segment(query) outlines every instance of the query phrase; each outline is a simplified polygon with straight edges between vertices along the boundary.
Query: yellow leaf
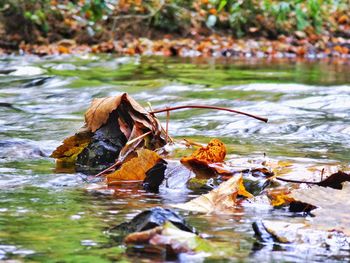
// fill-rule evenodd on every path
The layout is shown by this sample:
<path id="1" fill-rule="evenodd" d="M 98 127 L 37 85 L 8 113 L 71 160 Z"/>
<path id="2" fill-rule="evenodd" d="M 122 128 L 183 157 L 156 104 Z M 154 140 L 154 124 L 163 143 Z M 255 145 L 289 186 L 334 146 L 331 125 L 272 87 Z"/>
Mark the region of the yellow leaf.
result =
<path id="1" fill-rule="evenodd" d="M 215 212 L 224 213 L 232 213 L 234 210 L 238 194 L 243 195 L 248 197 L 252 197 L 252 195 L 246 191 L 243 184 L 243 180 L 242 175 L 234 176 L 228 180 L 219 185 L 219 187 L 186 203 L 173 205 L 173 207 L 191 211 L 206 213 L 211 213 Z"/>
<path id="2" fill-rule="evenodd" d="M 225 158 L 226 154 L 226 148 L 223 142 L 218 139 L 212 139 L 208 144 L 206 147 L 202 147 L 193 152 L 191 156 L 182 158 L 181 161 L 182 163 L 191 165 L 192 164 L 206 164 L 223 162 Z"/>
<path id="3" fill-rule="evenodd" d="M 243 183 L 243 179 L 239 181 L 238 190 L 238 195 L 244 196 L 245 197 L 250 198 L 254 197 L 253 195 L 246 190 Z"/>
<path id="4" fill-rule="evenodd" d="M 292 169 L 295 164 L 290 161 L 285 161 L 279 160 L 281 161 L 272 161 L 264 162 L 263 165 L 264 165 L 270 169 L 275 176 L 279 176 L 287 174 L 292 172 L 294 170 Z"/>
<path id="5" fill-rule="evenodd" d="M 278 207 L 284 205 L 288 205 L 292 202 L 296 200 L 290 196 L 290 190 L 285 188 L 279 188 L 277 189 L 273 189 L 268 191 L 267 194 L 270 200 L 272 206 Z"/>
<path id="6" fill-rule="evenodd" d="M 57 148 L 51 155 L 50 157 L 56 158 L 58 162 L 62 162 L 73 163 L 75 162 L 78 155 L 82 152 L 85 147 L 87 147 L 91 140 L 91 133 L 89 132 L 81 132 L 69 137 L 64 140 L 62 145 L 58 147 Z"/>
<path id="7" fill-rule="evenodd" d="M 138 156 L 126 162 L 122 165 L 120 169 L 108 175 L 107 176 L 107 181 L 108 185 L 112 185 L 114 182 L 126 180 L 144 180 L 146 172 L 154 166 L 161 158 L 156 152 L 144 148 L 137 151 Z"/>

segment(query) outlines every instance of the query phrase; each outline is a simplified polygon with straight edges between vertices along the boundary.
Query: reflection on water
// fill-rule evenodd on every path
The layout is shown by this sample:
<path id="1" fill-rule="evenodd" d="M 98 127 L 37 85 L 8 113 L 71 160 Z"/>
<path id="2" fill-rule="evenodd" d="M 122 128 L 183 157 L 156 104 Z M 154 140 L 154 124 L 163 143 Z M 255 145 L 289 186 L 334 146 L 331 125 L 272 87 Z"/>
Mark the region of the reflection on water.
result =
<path id="1" fill-rule="evenodd" d="M 114 58 L 110 56 L 92 57 L 75 57 L 69 56 L 38 58 L 34 56 L 22 57 L 11 56 L 0 59 L 0 84 L 0 259 L 30 259 L 44 261 L 54 258 L 69 262 L 88 261 L 108 262 L 123 259 L 133 260 L 133 256 L 125 259 L 124 249 L 119 243 L 104 233 L 106 229 L 131 218 L 145 208 L 174 202 L 187 201 L 198 194 L 192 193 L 172 197 L 146 193 L 137 186 L 117 191 L 113 196 L 109 190 L 94 190 L 87 177 L 80 174 L 55 174 L 54 161 L 47 156 L 65 137 L 79 128 L 83 121 L 83 113 L 93 98 L 114 95 L 126 90 L 143 105 L 150 101 L 153 108 L 191 104 L 198 104 L 228 107 L 268 117 L 269 124 L 260 123 L 255 120 L 222 112 L 202 110 L 184 110 L 171 113 L 170 133 L 176 137 L 191 137 L 206 143 L 210 137 L 220 138 L 229 146 L 231 157 L 261 157 L 265 152 L 271 159 L 292 160 L 299 165 L 335 164 L 347 167 L 349 163 L 350 125 L 350 78 L 348 66 L 331 62 L 304 62 L 281 60 L 272 61 L 260 60 L 240 61 L 236 60 L 140 58 Z M 283 210 L 273 210 L 265 206 L 242 205 L 233 216 L 211 216 L 182 213 L 191 224 L 214 240 L 232 247 L 232 258 L 250 261 L 289 261 L 322 260 L 341 261 L 347 256 L 328 258 L 326 251 L 306 250 L 311 256 L 307 258 L 305 250 L 301 253 L 296 247 L 257 246 L 251 225 L 257 219 L 290 218 L 290 214 Z"/>

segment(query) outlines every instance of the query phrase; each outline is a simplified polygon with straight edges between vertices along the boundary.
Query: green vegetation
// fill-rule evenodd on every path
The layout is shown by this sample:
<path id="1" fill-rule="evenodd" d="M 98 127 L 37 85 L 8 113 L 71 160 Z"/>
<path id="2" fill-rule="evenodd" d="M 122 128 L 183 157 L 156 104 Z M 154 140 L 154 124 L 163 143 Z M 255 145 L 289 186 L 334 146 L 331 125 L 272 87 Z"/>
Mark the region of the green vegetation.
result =
<path id="1" fill-rule="evenodd" d="M 237 35 L 240 36 L 251 33 L 262 32 L 275 36 L 280 33 L 289 33 L 297 30 L 301 31 L 306 30 L 321 33 L 323 29 L 329 29 L 338 27 L 336 22 L 328 18 L 333 15 L 337 16 L 348 11 L 348 1 L 312 0 L 301 0 L 283 1 L 265 0 L 261 1 L 253 0 L 239 1 L 229 0 L 209 1 L 214 2 L 218 14 L 224 13 L 227 17 L 219 18 L 215 11 L 212 11 L 213 21 L 217 16 L 218 20 L 218 24 L 225 24 L 235 30 Z"/>
<path id="2" fill-rule="evenodd" d="M 329 32 L 333 35 L 345 35 L 348 29 L 350 8 L 347 0 L 294 0 L 286 1 L 264 0 L 213 0 L 159 1 L 125 0 L 118 1 L 110 0 L 76 0 L 72 1 L 60 0 L 3 0 L 0 4 L 0 29 L 2 24 L 3 31 L 13 36 L 11 40 L 31 42 L 56 41 L 67 38 L 73 38 L 82 43 L 90 43 L 107 40 L 113 37 L 120 37 L 130 32 L 133 36 L 156 36 L 163 33 L 170 33 L 184 36 L 196 33 L 203 34 L 214 32 L 221 32 L 238 37 L 249 36 L 260 36 L 275 38 L 282 34 L 291 34 L 297 31 L 302 31 L 309 35 Z"/>
<path id="3" fill-rule="evenodd" d="M 43 37 L 48 37 L 51 42 L 63 38 L 80 37 L 79 32 L 83 31 L 83 33 L 91 37 L 103 31 L 102 26 L 104 22 L 112 12 L 110 1 L 100 0 L 82 1 L 74 0 L 76 1 L 34 0 L 6 0 L 0 2 L 0 9 L 2 13 L 0 17 L 6 31 L 9 33 L 19 34 L 22 39 L 29 42 L 41 41 Z"/>

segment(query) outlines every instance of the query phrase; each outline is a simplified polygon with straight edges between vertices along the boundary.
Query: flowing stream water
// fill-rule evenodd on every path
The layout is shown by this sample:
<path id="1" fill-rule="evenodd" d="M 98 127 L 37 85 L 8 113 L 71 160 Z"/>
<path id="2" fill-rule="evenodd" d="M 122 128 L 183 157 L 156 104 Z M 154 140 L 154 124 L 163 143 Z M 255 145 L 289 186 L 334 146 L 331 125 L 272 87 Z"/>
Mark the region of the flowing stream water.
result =
<path id="1" fill-rule="evenodd" d="M 74 133 L 84 123 L 83 115 L 93 98 L 115 95 L 126 91 L 145 107 L 149 101 L 153 108 L 191 104 L 196 104 L 227 107 L 248 112 L 269 118 L 268 124 L 226 112 L 193 109 L 171 112 L 170 133 L 174 138 L 187 138 L 206 143 L 212 138 L 219 138 L 225 142 L 229 150 L 227 159 L 244 158 L 259 158 L 265 155 L 274 160 L 285 160 L 301 165 L 335 165 L 348 168 L 350 152 L 350 83 L 349 64 L 341 64 L 334 61 L 256 60 L 179 59 L 147 57 L 131 58 L 108 55 L 98 56 L 80 56 L 39 57 L 33 56 L 6 56 L 0 58 L 0 261 L 12 259 L 31 262 L 78 262 L 147 261 L 148 255 L 127 253 L 120 240 L 109 237 L 106 233 L 107 229 L 131 218 L 145 208 L 187 201 L 198 194 L 194 192 L 167 196 L 152 194 L 136 189 L 124 189 L 113 194 L 109 191 L 94 191 L 84 175 L 55 171 L 55 161 L 48 157 L 64 138 Z M 264 206 L 244 205 L 233 215 L 204 215 L 179 211 L 199 232 L 203 232 L 216 242 L 220 242 L 233 251 L 217 261 L 280 262 L 330 261 L 339 262 L 350 259 L 350 251 L 339 251 L 335 254 L 325 250 L 299 247 L 261 246 L 257 245 L 252 226 L 253 222 L 260 219 L 286 219 L 295 215 L 286 211 Z M 166 116 L 158 115 L 163 122 Z"/>

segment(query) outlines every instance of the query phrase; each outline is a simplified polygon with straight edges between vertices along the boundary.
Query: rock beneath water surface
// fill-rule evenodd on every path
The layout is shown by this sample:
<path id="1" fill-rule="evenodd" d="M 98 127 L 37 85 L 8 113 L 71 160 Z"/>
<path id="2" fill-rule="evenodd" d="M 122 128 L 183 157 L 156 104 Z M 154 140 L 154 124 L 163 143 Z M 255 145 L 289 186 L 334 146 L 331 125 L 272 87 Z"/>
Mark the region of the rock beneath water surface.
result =
<path id="1" fill-rule="evenodd" d="M 118 230 L 123 231 L 128 233 L 137 232 L 148 230 L 156 227 L 164 225 L 165 222 L 169 221 L 178 228 L 184 231 L 195 233 L 195 229 L 187 224 L 185 220 L 179 215 L 171 209 L 165 209 L 160 207 L 156 207 L 144 211 L 135 216 L 130 222 L 126 222 L 119 225 L 113 228 L 112 230 Z"/>
<path id="2" fill-rule="evenodd" d="M 110 115 L 107 123 L 97 130 L 94 134 L 90 143 L 78 156 L 76 163 L 77 171 L 82 172 L 89 173 L 99 171 L 104 169 L 112 165 L 116 160 L 121 150 L 127 141 L 125 136 L 120 129 L 118 122 L 118 115 L 117 111 L 113 111 Z"/>

